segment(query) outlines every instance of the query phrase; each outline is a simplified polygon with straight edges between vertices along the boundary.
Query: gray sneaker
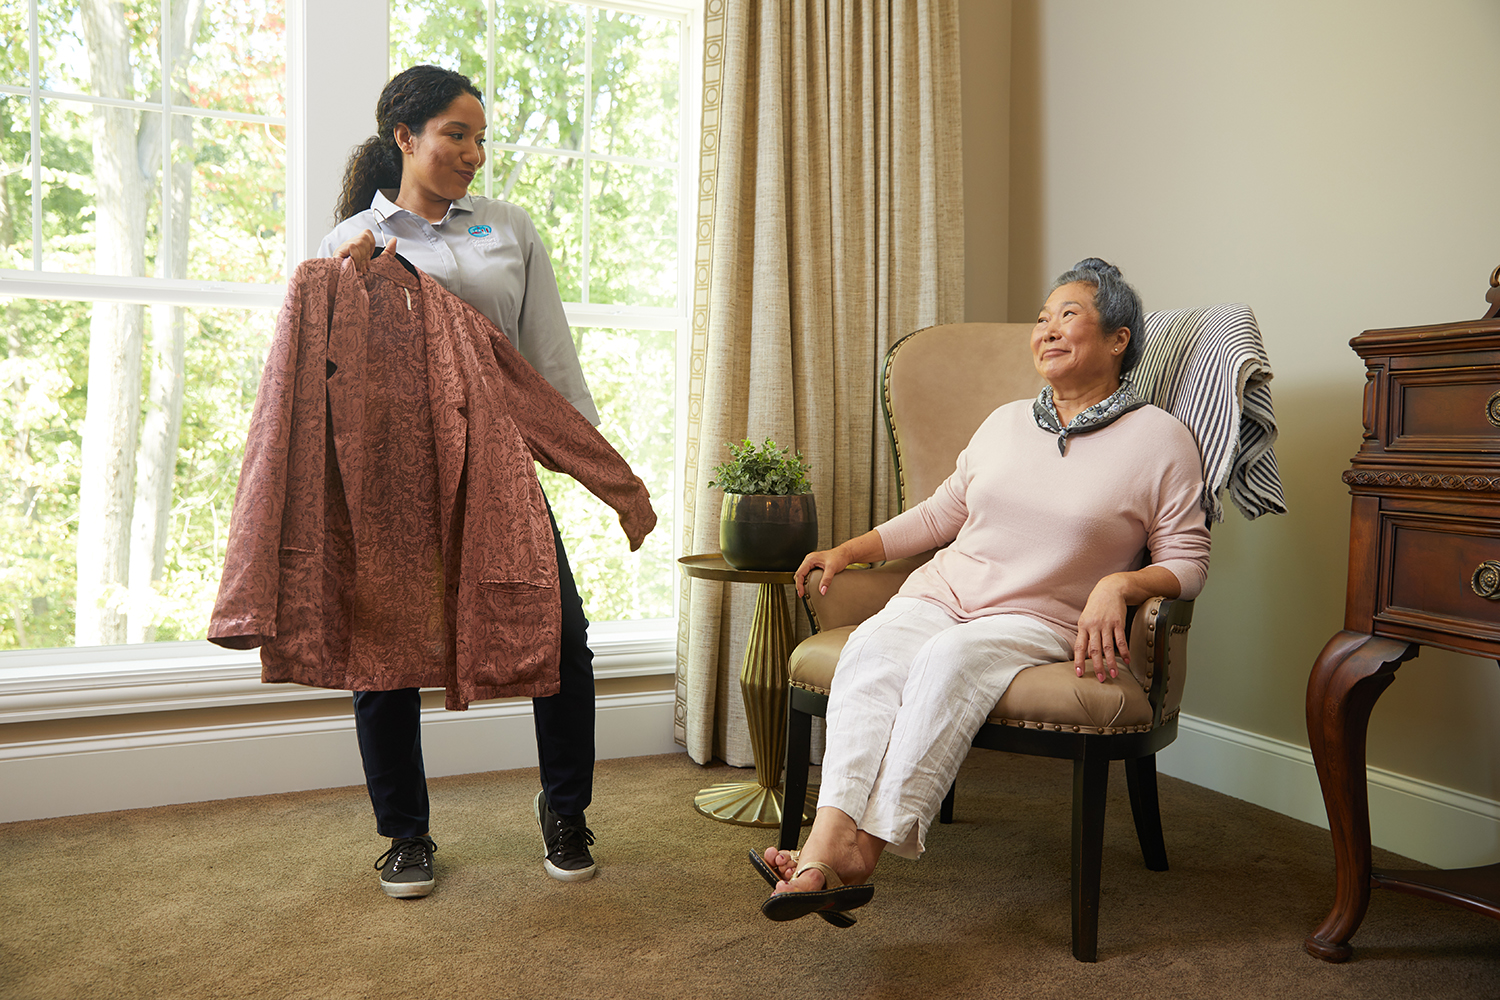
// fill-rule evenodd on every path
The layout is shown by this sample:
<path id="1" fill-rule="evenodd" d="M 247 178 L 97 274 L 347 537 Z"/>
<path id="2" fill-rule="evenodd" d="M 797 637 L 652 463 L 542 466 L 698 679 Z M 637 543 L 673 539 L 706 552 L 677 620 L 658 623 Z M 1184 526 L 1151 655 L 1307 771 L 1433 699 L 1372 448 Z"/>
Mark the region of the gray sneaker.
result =
<path id="1" fill-rule="evenodd" d="M 437 847 L 429 836 L 392 839 L 392 847 L 376 860 L 374 867 L 380 871 L 380 886 L 387 895 L 394 898 L 423 898 L 431 892 L 435 884 L 433 857 Z"/>
<path id="2" fill-rule="evenodd" d="M 534 814 L 541 830 L 544 842 L 544 866 L 549 876 L 562 881 L 577 881 L 595 876 L 597 866 L 588 849 L 594 842 L 594 835 L 585 825 L 583 816 L 563 817 L 551 811 L 543 791 L 539 791 L 534 802 Z"/>

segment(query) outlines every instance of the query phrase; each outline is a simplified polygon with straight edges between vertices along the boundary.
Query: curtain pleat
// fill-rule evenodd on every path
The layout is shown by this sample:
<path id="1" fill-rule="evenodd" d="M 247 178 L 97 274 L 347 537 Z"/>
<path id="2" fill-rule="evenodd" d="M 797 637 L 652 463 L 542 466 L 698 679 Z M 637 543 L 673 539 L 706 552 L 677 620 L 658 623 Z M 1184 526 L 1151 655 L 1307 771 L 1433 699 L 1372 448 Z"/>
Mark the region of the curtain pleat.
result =
<path id="1" fill-rule="evenodd" d="M 962 158 L 956 0 L 709 0 L 705 7 L 703 140 L 700 149 L 700 203 L 689 382 L 687 466 L 684 479 L 684 552 L 717 552 L 720 493 L 706 486 L 729 441 L 769 438 L 809 459 L 824 548 L 867 530 L 897 511 L 893 470 L 877 392 L 877 369 L 891 343 L 922 326 L 963 320 Z M 675 736 L 697 762 L 717 757 L 735 766 L 754 763 L 737 683 L 756 587 L 683 579 L 680 591 Z M 799 611 L 798 636 L 808 630 Z"/>

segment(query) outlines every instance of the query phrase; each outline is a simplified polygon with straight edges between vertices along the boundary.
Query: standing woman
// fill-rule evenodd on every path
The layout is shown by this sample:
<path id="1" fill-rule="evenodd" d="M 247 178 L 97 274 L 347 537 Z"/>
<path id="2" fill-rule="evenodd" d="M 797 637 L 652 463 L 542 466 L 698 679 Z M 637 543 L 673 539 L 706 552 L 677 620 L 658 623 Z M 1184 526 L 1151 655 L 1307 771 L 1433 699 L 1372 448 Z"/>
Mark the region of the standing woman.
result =
<path id="1" fill-rule="evenodd" d="M 481 312 L 507 335 L 525 359 L 593 425 L 600 421 L 580 367 L 545 246 L 525 210 L 506 202 L 467 194 L 469 186 L 484 162 L 486 119 L 480 93 L 465 75 L 433 66 L 419 64 L 393 77 L 382 91 L 376 109 L 377 133 L 351 153 L 336 214 L 340 222 L 322 241 L 318 256 L 350 257 L 361 272 L 379 247 L 400 255 Z M 542 787 L 533 808 L 545 845 L 544 869 L 554 878 L 568 882 L 590 878 L 596 870 L 584 814 L 591 800 L 594 757 L 594 686 L 585 615 L 554 518 L 562 623 L 559 694 L 533 700 Z M 419 730 L 420 699 L 417 687 L 386 691 L 356 691 L 353 697 L 358 740 L 379 834 L 393 842 L 377 862 L 383 891 L 397 898 L 426 896 L 434 884 L 428 801 Z"/>

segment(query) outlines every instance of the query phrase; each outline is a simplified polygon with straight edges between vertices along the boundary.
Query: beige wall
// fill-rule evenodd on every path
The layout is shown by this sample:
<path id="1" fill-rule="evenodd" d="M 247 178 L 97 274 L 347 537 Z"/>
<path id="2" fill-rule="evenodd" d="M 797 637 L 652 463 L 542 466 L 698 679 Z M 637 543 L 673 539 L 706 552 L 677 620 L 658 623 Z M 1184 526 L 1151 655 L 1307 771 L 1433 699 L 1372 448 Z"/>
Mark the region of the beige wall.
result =
<path id="1" fill-rule="evenodd" d="M 1490 0 L 1453 0 L 1416 4 L 1400 0 L 1244 0 L 1232 3 L 1014 0 L 1003 28 L 988 25 L 996 44 L 1010 43 L 1009 317 L 1029 321 L 1049 277 L 1084 255 L 1118 261 L 1152 309 L 1240 299 L 1255 307 L 1276 374 L 1273 389 L 1281 435 L 1277 448 L 1291 513 L 1250 523 L 1235 514 L 1215 530 L 1210 585 L 1198 603 L 1186 711 L 1223 724 L 1307 746 L 1303 701 L 1308 670 L 1322 645 L 1342 624 L 1349 502 L 1339 476 L 1357 446 L 1363 368 L 1346 341 L 1366 328 L 1448 321 L 1480 316 L 1488 274 L 1500 261 L 1500 132 L 1494 125 L 1494 101 L 1500 93 L 1500 5 Z M 1492 662 L 1429 650 L 1405 667 L 1377 707 L 1369 735 L 1371 765 L 1500 800 L 1500 673 Z M 980 78 L 964 67 L 966 172 L 976 169 L 967 127 Z M 979 17 L 963 21 L 965 60 L 984 45 Z M 969 254 L 997 252 L 970 226 Z"/>
<path id="2" fill-rule="evenodd" d="M 959 0 L 963 159 L 964 169 L 966 320 L 970 322 L 1002 322 L 1008 319 L 1009 262 L 1010 142 L 1011 98 L 1010 86 L 1011 0 Z"/>

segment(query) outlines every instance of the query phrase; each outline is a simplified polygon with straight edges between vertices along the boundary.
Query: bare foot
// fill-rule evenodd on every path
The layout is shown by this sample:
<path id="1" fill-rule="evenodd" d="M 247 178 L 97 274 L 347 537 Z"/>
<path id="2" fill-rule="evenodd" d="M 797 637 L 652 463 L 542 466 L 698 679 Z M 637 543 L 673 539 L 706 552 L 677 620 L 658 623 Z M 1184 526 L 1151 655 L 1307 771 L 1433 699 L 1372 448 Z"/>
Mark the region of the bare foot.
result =
<path id="1" fill-rule="evenodd" d="M 766 863 L 779 875 L 783 881 L 790 879 L 795 871 L 796 863 L 787 852 L 771 846 L 765 850 L 763 857 Z"/>
<path id="2" fill-rule="evenodd" d="M 822 890 L 827 887 L 827 879 L 821 870 L 814 868 L 809 868 L 796 878 L 791 880 L 782 879 L 773 889 L 773 894 L 793 893 Z"/>
<path id="3" fill-rule="evenodd" d="M 821 862 L 834 870 L 844 885 L 860 885 L 869 880 L 886 842 L 857 830 L 853 820 L 838 809 L 821 809 L 797 862 L 793 862 L 786 852 L 768 849 L 765 860 L 783 877 L 774 888 L 774 893 L 817 891 L 827 887 L 827 880 L 823 872 L 815 868 L 807 868 L 800 876 L 792 877 L 797 867 L 812 861 Z"/>

